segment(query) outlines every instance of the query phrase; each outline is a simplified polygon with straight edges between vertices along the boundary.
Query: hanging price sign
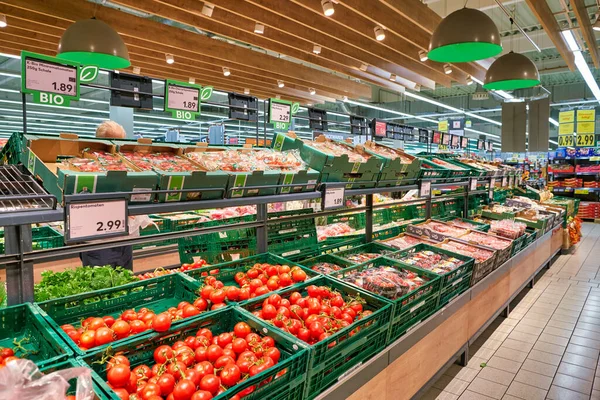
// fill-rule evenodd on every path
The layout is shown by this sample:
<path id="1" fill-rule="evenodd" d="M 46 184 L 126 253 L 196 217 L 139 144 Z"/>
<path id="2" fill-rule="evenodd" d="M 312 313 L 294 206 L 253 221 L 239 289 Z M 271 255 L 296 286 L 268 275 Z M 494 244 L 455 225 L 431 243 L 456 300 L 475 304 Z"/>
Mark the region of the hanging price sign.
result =
<path id="1" fill-rule="evenodd" d="M 564 134 L 560 134 L 559 132 L 558 141 L 558 146 L 561 147 L 573 147 L 574 145 L 574 137 L 572 133 Z"/>
<path id="2" fill-rule="evenodd" d="M 576 135 L 576 146 L 579 147 L 594 147 L 595 145 L 595 134 L 593 133 L 582 133 L 578 132 Z"/>
<path id="3" fill-rule="evenodd" d="M 345 191 L 344 187 L 333 188 L 329 188 L 325 187 L 327 188 L 323 191 L 322 208 L 324 210 L 331 209 L 340 208 L 344 206 Z"/>
<path id="4" fill-rule="evenodd" d="M 22 66 L 22 80 L 21 89 L 22 93 L 28 93 L 33 95 L 33 99 L 35 103 L 63 106 L 69 106 L 71 100 L 75 101 L 79 99 L 79 63 L 69 62 L 60 59 L 23 51 L 21 54 Z"/>
<path id="5" fill-rule="evenodd" d="M 66 204 L 65 211 L 66 242 L 85 241 L 104 238 L 129 235 L 128 222 L 127 201 L 124 199 L 116 199 L 114 200 L 93 201 L 85 202 L 69 202 Z"/>
<path id="6" fill-rule="evenodd" d="M 287 130 L 291 122 L 292 114 L 292 102 L 287 101 L 278 99 L 271 98 L 269 102 L 269 119 L 270 123 L 274 124 L 274 128 L 277 130 Z"/>
<path id="7" fill-rule="evenodd" d="M 495 178 L 491 178 L 490 181 L 488 193 L 488 196 L 490 200 L 493 200 L 493 196 L 495 185 Z"/>
<path id="8" fill-rule="evenodd" d="M 431 195 L 431 181 L 421 181 L 419 188 L 419 197 L 430 197 Z"/>
<path id="9" fill-rule="evenodd" d="M 212 94 L 212 87 L 202 87 L 198 85 L 172 80 L 167 80 L 165 84 L 165 111 L 171 112 L 173 117 L 180 120 L 193 121 L 200 113 L 201 101 L 208 100 Z"/>

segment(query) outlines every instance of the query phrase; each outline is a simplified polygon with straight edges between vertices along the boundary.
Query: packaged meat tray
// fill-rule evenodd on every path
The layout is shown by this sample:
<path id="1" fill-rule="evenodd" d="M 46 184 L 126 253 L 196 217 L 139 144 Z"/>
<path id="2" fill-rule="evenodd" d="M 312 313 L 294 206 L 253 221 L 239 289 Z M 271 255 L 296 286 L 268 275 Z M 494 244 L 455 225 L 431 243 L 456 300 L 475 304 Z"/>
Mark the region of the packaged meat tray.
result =
<path id="1" fill-rule="evenodd" d="M 473 258 L 475 260 L 471 280 L 471 287 L 493 271 L 497 254 L 495 250 L 472 244 L 461 242 L 452 238 L 450 238 L 436 245 L 436 246 L 446 250 Z"/>
<path id="2" fill-rule="evenodd" d="M 394 307 L 388 343 L 393 342 L 410 328 L 422 321 L 436 311 L 438 305 L 441 279 L 435 274 L 417 267 L 403 264 L 385 257 L 380 257 L 370 262 L 350 267 L 332 275 L 333 277 L 358 287 L 366 287 L 369 292 L 393 302 Z"/>
<path id="3" fill-rule="evenodd" d="M 382 159 L 383 163 L 377 186 L 382 187 L 400 186 L 400 185 L 412 183 L 418 178 L 421 167 L 421 159 L 408 154 L 399 149 L 388 147 L 371 141 L 367 141 L 364 146 L 365 150 L 370 154 Z"/>
<path id="4" fill-rule="evenodd" d="M 496 221 L 492 221 L 491 226 L 489 232 L 504 237 L 515 240 L 525 234 L 526 227 L 528 226 L 524 223 L 519 222 L 512 220 L 502 220 Z"/>
<path id="5" fill-rule="evenodd" d="M 227 175 L 221 172 L 208 171 L 185 157 L 181 147 L 162 144 L 153 144 L 151 139 L 142 138 L 135 141 L 128 141 L 122 140 L 116 141 L 119 153 L 129 162 L 144 171 L 153 171 L 159 176 L 158 190 L 179 190 L 176 191 L 158 194 L 158 202 L 164 202 L 208 199 L 218 199 L 223 198 L 227 182 Z M 196 191 L 187 191 L 191 189 L 205 189 Z"/>
<path id="6" fill-rule="evenodd" d="M 403 265 L 411 265 L 435 273 L 441 277 L 441 282 L 440 305 L 444 305 L 458 295 L 469 288 L 474 264 L 474 259 L 470 257 L 426 244 L 421 244 L 416 246 L 394 254 L 392 257 Z"/>
<path id="7" fill-rule="evenodd" d="M 361 264 L 379 257 L 392 254 L 398 251 L 394 248 L 375 242 L 365 244 L 346 250 L 340 251 L 333 254 L 336 256 L 351 263 L 351 265 Z"/>
<path id="8" fill-rule="evenodd" d="M 311 141 L 304 141 L 300 139 L 292 132 L 285 133 L 276 133 L 271 145 L 277 151 L 299 150 L 301 158 L 311 168 L 320 172 L 322 182 L 347 182 L 346 188 L 350 189 L 367 188 L 375 187 L 384 160 L 367 152 L 362 145 L 354 146 L 348 143 L 329 139 L 322 135 Z"/>
<path id="9" fill-rule="evenodd" d="M 385 245 L 393 247 L 399 250 L 403 250 L 421 243 L 435 244 L 436 242 L 429 239 L 429 238 L 413 235 L 409 233 L 403 233 L 395 237 L 380 241 Z"/>
<path id="10" fill-rule="evenodd" d="M 226 197 L 242 197 L 260 195 L 268 195 L 298 192 L 315 191 L 319 178 L 319 172 L 310 168 L 301 158 L 298 150 L 280 152 L 272 149 L 254 149 L 250 147 L 240 148 L 229 148 L 217 146 L 209 146 L 205 143 L 197 143 L 195 147 L 187 147 L 184 155 L 210 171 L 222 171 L 229 176 Z M 252 189 L 252 186 L 274 186 L 271 188 L 264 188 Z M 295 185 L 277 188 L 276 185 Z"/>
<path id="11" fill-rule="evenodd" d="M 459 241 L 463 241 L 468 243 L 486 247 L 496 250 L 498 251 L 495 268 L 496 269 L 510 258 L 512 250 L 513 241 L 509 239 L 500 237 L 495 235 L 481 232 L 471 231 L 468 234 L 460 238 Z"/>
<path id="12" fill-rule="evenodd" d="M 38 177 L 47 191 L 56 196 L 59 202 L 63 202 L 63 195 L 69 195 L 81 193 L 100 193 L 146 191 L 157 190 L 159 179 L 157 173 L 153 171 L 145 171 L 124 160 L 117 152 L 116 146 L 110 141 L 90 138 L 80 139 L 77 135 L 64 133 L 59 136 L 27 135 L 22 136 L 23 151 L 19 153 L 20 161 L 34 176 Z M 129 200 L 133 203 L 150 202 L 154 197 L 150 194 L 133 196 Z"/>
<path id="13" fill-rule="evenodd" d="M 451 225 L 441 221 L 432 220 L 428 220 L 422 223 L 414 225 L 409 225 L 406 230 L 407 232 L 417 236 L 425 236 L 433 240 L 438 242 L 442 241 L 448 237 L 460 237 L 468 233 L 468 230 L 466 229 Z"/>
<path id="14" fill-rule="evenodd" d="M 324 254 L 319 256 L 308 259 L 300 262 L 300 264 L 314 271 L 323 275 L 328 275 L 335 272 L 339 271 L 352 265 L 346 260 L 337 257 L 331 254 Z"/>
<path id="15" fill-rule="evenodd" d="M 490 226 L 489 224 L 468 219 L 461 218 L 457 217 L 447 217 L 445 218 L 439 218 L 439 220 L 445 222 L 450 225 L 461 228 L 471 230 L 476 230 L 486 232 L 489 230 Z"/>

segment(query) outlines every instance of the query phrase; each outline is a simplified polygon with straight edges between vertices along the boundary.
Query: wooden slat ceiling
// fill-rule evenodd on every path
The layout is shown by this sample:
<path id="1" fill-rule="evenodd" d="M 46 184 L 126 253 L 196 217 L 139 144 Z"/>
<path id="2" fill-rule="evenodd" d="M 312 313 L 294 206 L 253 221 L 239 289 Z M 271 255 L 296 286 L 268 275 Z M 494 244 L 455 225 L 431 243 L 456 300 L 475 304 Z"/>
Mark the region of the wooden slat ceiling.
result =
<path id="1" fill-rule="evenodd" d="M 324 17 L 320 0 L 214 0 L 214 14 L 209 18 L 202 14 L 203 0 L 112 0 L 99 4 L 83 1 L 53 0 L 0 0 L 0 12 L 8 16 L 9 27 L 3 29 L 0 44 L 3 51 L 14 54 L 23 49 L 54 55 L 61 35 L 73 21 L 95 17 L 106 22 L 119 32 L 128 47 L 133 66 L 142 67 L 142 74 L 186 80 L 193 76 L 198 84 L 211 85 L 218 89 L 241 92 L 247 87 L 255 95 L 262 97 L 280 96 L 303 104 L 338 100 L 344 98 L 371 99 L 370 83 L 398 92 L 419 85 L 430 89 L 439 84 L 449 88 L 453 80 L 465 84 L 468 74 L 483 80 L 486 69 L 475 63 L 456 64 L 452 74 L 445 75 L 442 64 L 430 61 L 420 62 L 418 50 L 426 50 L 433 30 L 440 20 L 438 15 L 418 0 L 337 0 L 333 17 Z M 385 27 L 386 38 L 379 43 L 375 38 L 373 30 L 376 25 Z M 253 33 L 256 21 L 265 26 L 264 34 Z M 165 63 L 165 53 L 173 54 L 176 62 L 172 66 Z M 294 58 L 297 62 L 266 54 L 266 51 Z M 313 54 L 314 44 L 321 46 L 321 54 Z M 223 76 L 222 67 L 231 69 L 230 77 Z M 142 12 L 157 18 L 143 18 L 137 12 Z M 277 86 L 277 80 L 285 81 L 284 89 Z M 389 81 L 390 73 L 397 76 L 396 82 Z M 316 88 L 316 95 L 309 95 L 309 88 Z M 359 70 L 362 64 L 368 65 L 367 71 Z"/>

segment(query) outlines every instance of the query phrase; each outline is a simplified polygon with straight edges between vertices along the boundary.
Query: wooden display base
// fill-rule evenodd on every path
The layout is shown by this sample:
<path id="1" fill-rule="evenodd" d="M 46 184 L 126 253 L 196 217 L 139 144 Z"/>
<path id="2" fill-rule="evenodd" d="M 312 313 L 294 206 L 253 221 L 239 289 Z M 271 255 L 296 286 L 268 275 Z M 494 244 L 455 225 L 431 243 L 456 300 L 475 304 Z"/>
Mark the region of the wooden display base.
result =
<path id="1" fill-rule="evenodd" d="M 561 249 L 563 240 L 562 227 L 558 226 L 512 258 L 494 272 L 394 343 L 318 397 L 320 399 L 340 399 L 363 400 L 367 399 L 388 400 L 410 399 L 422 394 L 459 356 L 465 364 L 468 357 L 468 348 L 487 327 L 503 312 L 508 316 L 508 305 L 528 284 L 533 285 L 534 278 L 541 269 L 550 265 L 551 260 Z"/>

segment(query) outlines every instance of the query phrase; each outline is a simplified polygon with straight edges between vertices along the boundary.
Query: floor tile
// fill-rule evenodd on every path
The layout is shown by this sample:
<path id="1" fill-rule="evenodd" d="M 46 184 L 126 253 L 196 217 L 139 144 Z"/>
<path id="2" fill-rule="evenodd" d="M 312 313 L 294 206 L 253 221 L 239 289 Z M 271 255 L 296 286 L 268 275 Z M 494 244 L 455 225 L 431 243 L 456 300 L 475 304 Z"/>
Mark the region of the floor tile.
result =
<path id="1" fill-rule="evenodd" d="M 536 342 L 538 338 L 538 335 L 535 335 L 517 331 L 513 330 L 509 335 L 507 339 L 511 339 L 532 344 Z"/>
<path id="2" fill-rule="evenodd" d="M 506 393 L 521 399 L 528 400 L 541 400 L 545 399 L 547 391 L 542 389 L 519 382 L 513 381 L 509 387 Z"/>
<path id="3" fill-rule="evenodd" d="M 569 343 L 587 347 L 598 350 L 600 349 L 600 340 L 595 340 L 582 337 L 578 336 L 572 336 Z"/>
<path id="4" fill-rule="evenodd" d="M 464 391 L 469 386 L 470 382 L 463 381 L 457 378 L 453 378 L 447 375 L 443 375 L 442 377 L 435 382 L 433 386 L 441 390 L 449 392 L 456 395 L 461 395 Z"/>
<path id="5" fill-rule="evenodd" d="M 557 355 L 533 349 L 532 349 L 527 358 L 533 360 L 557 366 L 559 365 L 562 357 L 561 355 Z"/>
<path id="6" fill-rule="evenodd" d="M 567 346 L 569 342 L 569 338 L 568 338 L 557 336 L 552 335 L 547 333 L 543 333 L 539 338 L 539 341 L 558 345 L 563 346 Z"/>
<path id="7" fill-rule="evenodd" d="M 485 396 L 481 394 L 467 390 L 459 397 L 459 400 L 488 400 L 493 398 L 486 396 Z"/>
<path id="8" fill-rule="evenodd" d="M 578 322 L 575 328 L 577 329 L 581 329 L 597 333 L 597 335 L 600 335 L 600 325 L 593 324 L 582 322 Z"/>
<path id="9" fill-rule="evenodd" d="M 507 386 L 510 384 L 515 376 L 515 374 L 491 367 L 487 367 L 482 369 L 480 373 L 478 374 L 478 378 L 481 378 L 497 383 Z"/>
<path id="10" fill-rule="evenodd" d="M 519 382 L 542 389 L 546 391 L 550 388 L 553 378 L 533 372 L 521 369 L 517 374 L 514 379 L 515 381 Z"/>
<path id="11" fill-rule="evenodd" d="M 434 387 L 433 387 L 421 397 L 420 400 L 455 400 L 459 398 L 459 396 L 446 392 Z"/>
<path id="12" fill-rule="evenodd" d="M 536 327 L 520 323 L 514 328 L 514 332 L 520 332 L 533 335 L 538 336 L 542 333 L 543 329 L 544 328 L 538 327 Z"/>
<path id="13" fill-rule="evenodd" d="M 557 355 L 561 355 L 563 354 L 565 350 L 565 346 L 562 346 L 554 344 L 539 341 L 534 345 L 533 349 L 542 351 Z"/>
<path id="14" fill-rule="evenodd" d="M 543 331 L 543 333 L 566 338 L 570 338 L 572 335 L 573 330 L 563 329 L 553 327 L 549 327 L 547 326 Z"/>
<path id="15" fill-rule="evenodd" d="M 478 376 L 468 387 L 469 390 L 495 399 L 501 399 L 507 390 L 507 386 L 503 385 L 487 380 L 483 379 Z"/>
<path id="16" fill-rule="evenodd" d="M 519 352 L 524 352 L 524 357 L 526 357 L 527 353 L 533 348 L 533 344 L 531 343 L 522 342 L 510 339 L 508 339 L 503 342 L 502 346 L 497 350 L 499 350 L 502 348 L 510 349 L 515 350 Z M 506 358 L 508 357 L 503 357 Z"/>
<path id="17" fill-rule="evenodd" d="M 573 330 L 575 327 L 575 322 L 565 322 L 554 319 L 550 319 L 552 320 L 548 321 L 547 327 L 552 327 L 556 328 Z"/>
<path id="18" fill-rule="evenodd" d="M 554 385 L 589 395 L 592 389 L 592 382 L 581 379 L 571 376 L 557 373 L 554 379 L 553 384 Z"/>
<path id="19" fill-rule="evenodd" d="M 600 333 L 593 331 L 583 329 L 579 328 L 576 328 L 573 332 L 574 337 L 575 336 L 579 336 L 584 337 L 589 339 L 593 339 L 598 340 L 596 339 L 600 338 Z"/>
<path id="20" fill-rule="evenodd" d="M 499 369 L 516 374 L 520 368 L 521 364 L 520 362 L 510 360 L 499 357 L 494 356 L 488 361 L 487 366 Z"/>
<path id="21" fill-rule="evenodd" d="M 454 377 L 458 378 L 465 381 L 470 382 L 474 379 L 480 371 L 480 368 L 475 369 L 473 368 L 465 367 L 455 364 L 453 364 L 446 372 L 445 374 Z"/>
<path id="22" fill-rule="evenodd" d="M 534 372 L 550 377 L 554 377 L 558 367 L 554 365 L 548 364 L 530 359 L 526 359 L 522 365 L 520 370 L 524 370 Z"/>
<path id="23" fill-rule="evenodd" d="M 553 385 L 548 393 L 547 398 L 549 400 L 589 400 L 589 396 L 581 393 L 564 388 Z"/>
<path id="24" fill-rule="evenodd" d="M 597 359 L 567 352 L 566 352 L 563 357 L 562 361 L 568 363 L 576 365 L 587 368 L 595 369 L 597 364 Z"/>
<path id="25" fill-rule="evenodd" d="M 558 373 L 560 373 L 582 379 L 592 382 L 594 379 L 595 369 L 591 369 L 565 362 L 561 362 L 559 366 Z"/>
<path id="26" fill-rule="evenodd" d="M 598 358 L 600 351 L 587 347 L 571 343 L 567 346 L 566 352 L 582 355 L 588 357 L 594 358 Z"/>

